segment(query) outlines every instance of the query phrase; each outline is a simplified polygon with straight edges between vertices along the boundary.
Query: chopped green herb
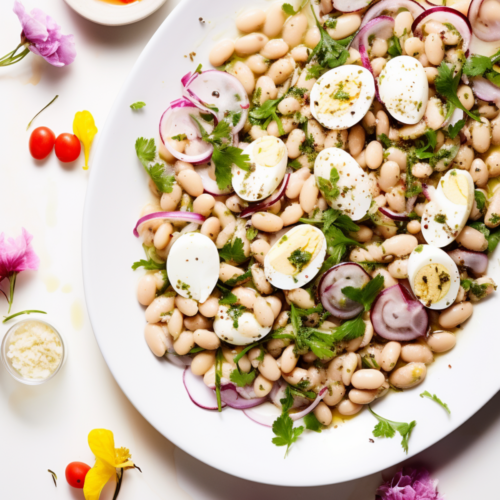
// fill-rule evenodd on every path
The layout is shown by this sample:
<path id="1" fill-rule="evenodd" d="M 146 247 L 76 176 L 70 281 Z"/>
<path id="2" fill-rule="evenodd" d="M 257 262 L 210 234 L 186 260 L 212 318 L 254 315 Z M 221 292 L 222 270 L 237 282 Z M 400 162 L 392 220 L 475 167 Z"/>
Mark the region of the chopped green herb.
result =
<path id="1" fill-rule="evenodd" d="M 251 241 L 255 239 L 258 233 L 258 229 L 252 226 L 247 229 L 246 236 L 249 241 Z"/>
<path id="2" fill-rule="evenodd" d="M 321 177 L 317 177 L 317 183 L 318 187 L 324 196 L 327 201 L 334 201 L 340 194 L 340 190 L 337 184 L 340 178 L 337 170 L 334 166 L 330 172 L 330 179 L 328 180 Z"/>
<path id="3" fill-rule="evenodd" d="M 452 139 L 455 139 L 460 132 L 462 130 L 466 123 L 466 121 L 462 119 L 453 125 L 449 125 L 447 132 L 448 136 Z"/>
<path id="4" fill-rule="evenodd" d="M 440 405 L 442 407 L 443 407 L 448 414 L 451 414 L 451 411 L 446 403 L 445 403 L 435 395 L 431 395 L 428 391 L 424 391 L 424 392 L 420 394 L 420 397 L 425 397 L 430 399 L 434 401 Z"/>
<path id="5" fill-rule="evenodd" d="M 397 430 L 402 437 L 401 445 L 407 454 L 408 452 L 408 441 L 411 435 L 412 430 L 416 425 L 416 420 L 409 423 L 397 422 L 391 421 L 376 414 L 369 405 L 369 410 L 372 414 L 379 422 L 372 432 L 375 437 L 385 437 L 390 438 L 394 437 Z"/>
<path id="6" fill-rule="evenodd" d="M 293 404 L 293 398 L 290 392 L 290 388 L 288 386 L 285 392 L 285 398 L 280 400 L 282 405 L 282 415 L 275 420 L 272 427 L 273 433 L 277 436 L 272 439 L 273 444 L 277 446 L 286 446 L 285 459 L 290 447 L 304 431 L 304 426 L 293 427 L 293 421 L 288 413 Z"/>
<path id="7" fill-rule="evenodd" d="M 187 140 L 187 138 L 186 134 L 178 134 L 180 135 L 173 136 L 172 139 L 178 141 L 182 141 Z"/>
<path id="8" fill-rule="evenodd" d="M 229 241 L 229 242 L 225 244 L 223 248 L 219 250 L 219 254 L 222 259 L 227 262 L 230 261 L 237 262 L 235 263 L 240 264 L 247 260 L 247 257 L 245 256 L 243 242 L 240 238 L 236 238 L 233 242 Z"/>
<path id="9" fill-rule="evenodd" d="M 380 134 L 377 138 L 382 144 L 385 149 L 386 149 L 390 148 L 393 144 L 393 143 L 386 134 Z"/>
<path id="10" fill-rule="evenodd" d="M 482 191 L 476 190 L 475 190 L 474 194 L 477 208 L 479 211 L 483 211 L 486 206 L 486 197 Z"/>
<path id="11" fill-rule="evenodd" d="M 322 425 L 312 411 L 304 416 L 304 421 L 306 429 L 316 432 L 320 433 L 323 427 Z"/>
<path id="12" fill-rule="evenodd" d="M 250 269 L 243 274 L 242 275 L 231 278 L 225 282 L 225 285 L 233 287 L 237 285 L 250 278 L 251 278 L 252 274 Z"/>
<path id="13" fill-rule="evenodd" d="M 500 215 L 495 213 L 493 213 L 490 218 L 489 221 L 491 224 L 495 225 L 499 223 L 500 221 Z"/>
<path id="14" fill-rule="evenodd" d="M 373 302 L 378 295 L 384 288 L 384 277 L 379 274 L 367 283 L 363 288 L 345 287 L 341 290 L 346 297 L 363 305 L 365 311 L 369 311 Z"/>
<path id="15" fill-rule="evenodd" d="M 215 379 L 216 393 L 218 408 L 219 413 L 222 411 L 221 400 L 221 390 L 222 367 L 224 360 L 224 356 L 222 352 L 222 348 L 218 348 L 216 353 L 215 362 Z"/>
<path id="16" fill-rule="evenodd" d="M 395 35 L 394 35 L 388 39 L 388 53 L 393 57 L 401 56 L 402 54 L 402 49 L 401 44 L 399 38 Z"/>
<path id="17" fill-rule="evenodd" d="M 130 105 L 130 108 L 134 110 L 137 110 L 142 108 L 146 106 L 146 103 L 139 101 Z"/>
<path id="18" fill-rule="evenodd" d="M 230 376 L 230 380 L 234 383 L 239 387 L 244 387 L 253 383 L 253 382 L 256 377 L 256 373 L 254 369 L 248 373 L 244 373 L 238 368 L 231 372 Z"/>
<path id="19" fill-rule="evenodd" d="M 171 175 L 166 175 L 164 168 L 160 163 L 156 163 L 150 167 L 150 163 L 156 158 L 156 148 L 154 139 L 137 138 L 135 146 L 137 156 L 148 174 L 156 186 L 159 192 L 164 193 L 171 193 L 173 189 L 173 185 L 175 181 L 175 176 Z"/>
<path id="20" fill-rule="evenodd" d="M 300 273 L 305 265 L 311 260 L 312 256 L 311 252 L 300 250 L 302 249 L 295 249 L 288 258 L 288 259 L 292 265 L 296 268 L 296 273 Z"/>
<path id="21" fill-rule="evenodd" d="M 239 326 L 239 319 L 247 309 L 244 306 L 240 305 L 231 305 L 227 312 L 230 317 L 233 321 L 233 326 L 236 330 Z"/>
<path id="22" fill-rule="evenodd" d="M 442 224 L 446 223 L 447 217 L 445 214 L 438 214 L 434 217 L 434 221 L 438 223 Z"/>

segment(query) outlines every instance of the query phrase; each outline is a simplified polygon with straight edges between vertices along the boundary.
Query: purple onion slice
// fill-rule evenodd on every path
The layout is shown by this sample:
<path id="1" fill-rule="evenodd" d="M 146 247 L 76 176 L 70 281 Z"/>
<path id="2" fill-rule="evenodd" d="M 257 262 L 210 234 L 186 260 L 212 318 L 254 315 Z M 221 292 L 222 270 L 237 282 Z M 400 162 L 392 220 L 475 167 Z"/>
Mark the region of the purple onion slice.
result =
<path id="1" fill-rule="evenodd" d="M 370 5 L 374 0 L 332 0 L 333 6 L 337 11 L 348 13 L 351 12 L 356 12 L 364 9 Z"/>
<path id="2" fill-rule="evenodd" d="M 268 397 L 256 397 L 254 393 L 254 398 L 246 398 L 241 395 L 238 387 L 231 383 L 221 386 L 221 400 L 228 406 L 232 408 L 242 410 L 252 408 L 260 405 L 267 401 Z"/>
<path id="3" fill-rule="evenodd" d="M 204 383 L 202 378 L 193 374 L 189 366 L 185 368 L 183 375 L 183 382 L 189 397 L 194 404 L 203 409 L 210 410 L 218 410 L 217 399 L 215 392 Z M 221 406 L 225 408 L 226 403 L 222 402 Z"/>
<path id="4" fill-rule="evenodd" d="M 486 15 L 486 19 L 481 17 L 481 9 L 485 0 L 472 0 L 469 6 L 468 14 L 468 18 L 471 24 L 473 32 L 479 39 L 487 42 L 500 40 L 500 22 L 495 20 L 488 19 Z"/>
<path id="5" fill-rule="evenodd" d="M 207 219 L 203 215 L 195 213 L 189 212 L 182 212 L 179 211 L 175 212 L 157 212 L 146 215 L 142 217 L 138 220 L 132 234 L 139 238 L 138 228 L 141 224 L 147 221 L 154 219 L 159 219 L 181 221 L 192 223 L 201 224 Z"/>
<path id="6" fill-rule="evenodd" d="M 457 265 L 464 267 L 471 271 L 476 277 L 484 275 L 487 271 L 489 260 L 487 255 L 483 253 L 479 252 L 470 251 L 461 249 L 456 249 L 447 253 Z"/>
<path id="7" fill-rule="evenodd" d="M 393 36 L 394 25 L 395 23 L 393 18 L 388 16 L 380 16 L 371 20 L 362 27 L 357 33 L 351 42 L 350 46 L 358 51 L 361 44 L 365 47 L 370 47 L 369 40 L 372 36 L 386 40 Z"/>
<path id="8" fill-rule="evenodd" d="M 388 340 L 400 341 L 409 341 L 426 335 L 429 327 L 429 321 L 427 313 L 424 306 L 418 301 L 413 299 L 411 295 L 406 288 L 399 284 L 397 284 L 382 291 L 376 298 L 371 310 L 371 321 L 375 331 L 378 335 Z"/>
<path id="9" fill-rule="evenodd" d="M 361 24 L 361 28 L 373 19 L 382 15 L 389 15 L 394 18 L 399 13 L 400 9 L 407 9 L 412 15 L 414 19 L 424 11 L 424 8 L 420 4 L 413 0 L 381 0 L 373 5 L 366 11 Z"/>
<path id="10" fill-rule="evenodd" d="M 378 81 L 374 74 L 368 54 L 364 45 L 361 44 L 359 47 L 359 51 L 363 67 L 369 71 L 372 75 L 374 80 L 375 91 L 375 95 L 378 101 L 383 104 L 379 94 Z"/>
<path id="11" fill-rule="evenodd" d="M 302 418 L 308 414 L 316 408 L 316 407 L 322 400 L 326 394 L 328 390 L 328 388 L 327 387 L 323 387 L 317 395 L 315 399 L 308 407 L 301 411 L 296 413 L 290 414 L 291 419 L 294 421 L 298 420 Z"/>
<path id="12" fill-rule="evenodd" d="M 482 77 L 473 77 L 472 80 L 472 86 L 474 93 L 478 98 L 487 102 L 494 102 L 497 106 L 500 105 L 500 88 L 498 87 L 488 80 Z"/>
<path id="13" fill-rule="evenodd" d="M 263 404 L 253 408 L 243 410 L 243 412 L 249 419 L 258 424 L 266 427 L 271 428 L 273 424 L 277 417 L 281 416 L 281 412 L 274 404 L 268 403 Z"/>
<path id="14" fill-rule="evenodd" d="M 318 291 L 319 297 L 324 308 L 337 318 L 346 319 L 352 318 L 359 314 L 363 309 L 362 305 L 348 298 L 342 293 L 342 289 L 349 286 L 360 288 L 366 285 L 371 279 L 370 275 L 359 264 L 347 262 L 339 264 L 326 271 L 322 277 L 319 284 Z"/>
<path id="15" fill-rule="evenodd" d="M 196 167 L 196 171 L 200 176 L 202 181 L 203 187 L 205 192 L 214 196 L 226 195 L 230 194 L 234 192 L 232 185 L 223 190 L 219 189 L 216 181 L 214 172 L 215 168 L 213 163 L 210 161 Z"/>
<path id="16" fill-rule="evenodd" d="M 271 206 L 278 202 L 285 194 L 291 174 L 285 174 L 285 175 L 281 184 L 277 189 L 274 194 L 265 200 L 256 204 L 252 205 L 245 209 L 240 213 L 240 217 L 243 218 L 249 217 L 255 213 L 268 210 Z"/>
<path id="17" fill-rule="evenodd" d="M 463 42 L 462 49 L 465 54 L 468 49 L 472 40 L 472 28 L 468 18 L 456 9 L 445 7 L 433 7 L 420 14 L 414 21 L 412 27 L 413 35 L 422 39 L 424 35 L 423 32 L 423 28 L 426 23 L 432 20 L 443 24 L 448 23 L 453 25 L 461 35 Z"/>

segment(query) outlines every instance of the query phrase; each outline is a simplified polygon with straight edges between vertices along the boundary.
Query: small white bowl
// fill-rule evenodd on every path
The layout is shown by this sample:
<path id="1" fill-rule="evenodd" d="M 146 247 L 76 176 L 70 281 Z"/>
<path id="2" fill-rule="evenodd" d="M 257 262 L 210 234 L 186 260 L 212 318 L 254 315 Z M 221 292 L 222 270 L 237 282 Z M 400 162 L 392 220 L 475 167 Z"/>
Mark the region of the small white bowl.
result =
<path id="1" fill-rule="evenodd" d="M 64 364 L 66 359 L 66 348 L 64 340 L 62 336 L 56 328 L 52 324 L 37 318 L 27 319 L 19 321 L 12 325 L 6 333 L 3 338 L 0 350 L 0 355 L 3 363 L 10 375 L 19 382 L 29 385 L 40 385 L 54 378 Z M 38 379 L 24 377 L 13 367 L 11 362 L 7 355 L 10 342 L 10 340 L 19 327 L 28 322 L 36 322 L 44 324 L 51 328 L 60 340 L 62 347 L 62 358 L 60 363 L 51 375 L 46 378 Z"/>
<path id="2" fill-rule="evenodd" d="M 152 14 L 164 4 L 167 0 L 139 0 L 129 4 L 118 5 L 99 0 L 65 0 L 67 4 L 79 14 L 89 20 L 98 24 L 110 26 L 118 26 L 130 24 L 137 22 L 147 17 Z"/>

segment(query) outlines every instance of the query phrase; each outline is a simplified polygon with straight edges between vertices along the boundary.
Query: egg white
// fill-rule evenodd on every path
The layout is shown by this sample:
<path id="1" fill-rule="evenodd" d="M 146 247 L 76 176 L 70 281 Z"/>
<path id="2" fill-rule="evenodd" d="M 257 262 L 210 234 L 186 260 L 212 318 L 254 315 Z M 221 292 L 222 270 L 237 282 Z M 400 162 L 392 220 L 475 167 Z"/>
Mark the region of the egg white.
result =
<path id="1" fill-rule="evenodd" d="M 370 181 L 368 176 L 350 154 L 338 148 L 328 148 L 321 151 L 315 160 L 314 173 L 317 182 L 320 177 L 329 181 L 332 169 L 336 167 L 339 177 L 337 185 L 340 189 L 340 195 L 334 200 L 327 200 L 328 204 L 332 207 L 341 211 L 350 217 L 354 221 L 359 220 L 365 216 L 369 209 L 371 204 L 372 198 L 370 190 Z"/>
<path id="2" fill-rule="evenodd" d="M 471 212 L 474 200 L 474 182 L 469 172 L 464 170 L 456 169 L 452 169 L 441 178 L 430 202 L 425 207 L 421 222 L 422 226 L 422 233 L 427 243 L 440 248 L 452 243 L 460 233 L 466 224 Z M 445 195 L 444 188 L 445 184 L 450 181 L 451 176 L 463 176 L 466 180 L 468 188 L 467 197 L 467 203 L 464 205 L 456 204 Z M 439 222 L 440 219 L 446 218 L 444 223 Z"/>
<path id="3" fill-rule="evenodd" d="M 326 240 L 322 231 L 314 226 L 301 224 L 291 229 L 276 242 L 267 253 L 264 262 L 264 270 L 266 278 L 273 286 L 282 290 L 291 290 L 303 286 L 312 280 L 316 276 L 324 261 L 326 253 Z M 279 252 L 280 246 L 286 240 L 297 237 L 297 241 L 304 247 L 307 243 L 307 233 L 312 230 L 319 236 L 321 243 L 319 250 L 316 250 L 311 259 L 303 269 L 299 273 L 292 275 L 285 274 L 276 270 L 272 264 L 272 259 L 276 256 L 276 252 Z"/>
<path id="4" fill-rule="evenodd" d="M 333 69 L 324 74 L 314 85 L 311 91 L 310 102 L 311 112 L 315 119 L 325 127 L 332 130 L 342 130 L 351 127 L 363 119 L 372 104 L 375 94 L 375 85 L 373 76 L 367 69 L 357 65 L 345 65 Z"/>
<path id="5" fill-rule="evenodd" d="M 428 305 L 423 301 L 419 299 L 423 305 L 430 309 L 439 310 L 447 308 L 453 304 L 458 294 L 460 286 L 460 275 L 457 266 L 448 254 L 439 248 L 429 245 L 418 245 L 410 255 L 408 263 L 408 278 L 413 292 L 416 296 L 415 285 L 415 279 L 421 269 L 430 264 L 440 264 L 446 268 L 450 276 L 450 288 L 445 296 L 439 301 L 433 304 Z"/>
<path id="6" fill-rule="evenodd" d="M 421 63 L 415 58 L 408 56 L 398 56 L 388 61 L 378 78 L 379 95 L 391 115 L 400 122 L 406 124 L 416 124 L 421 120 L 425 112 L 428 100 L 429 89 L 428 82 L 425 71 Z"/>
<path id="7" fill-rule="evenodd" d="M 193 299 L 200 302 L 205 302 L 215 287 L 219 276 L 219 255 L 213 240 L 197 232 L 191 232 L 180 236 L 171 247 L 167 261 L 167 273 L 170 283 L 177 293 L 183 297 Z"/>
<path id="8" fill-rule="evenodd" d="M 238 328 L 234 328 L 233 324 L 233 320 L 228 313 L 230 307 L 226 305 L 220 305 L 217 314 L 214 319 L 213 328 L 217 336 L 223 341 L 233 345 L 246 345 L 258 341 L 267 335 L 271 331 L 272 327 L 264 327 L 259 324 L 253 312 L 248 311 L 244 312 L 238 319 Z M 257 336 L 251 337 L 242 334 L 242 330 L 245 326 L 245 324 L 249 324 L 257 328 L 258 333 Z"/>
<path id="9" fill-rule="evenodd" d="M 286 170 L 288 158 L 286 146 L 281 139 L 271 136 L 264 136 L 254 141 L 244 149 L 244 154 L 248 155 L 250 159 L 250 171 L 248 172 L 239 168 L 234 164 L 232 168 L 232 185 L 239 197 L 247 201 L 260 201 L 270 196 L 280 184 L 284 177 Z M 269 158 L 272 160 L 272 164 L 264 164 L 259 162 L 259 157 L 265 147 L 270 154 Z"/>

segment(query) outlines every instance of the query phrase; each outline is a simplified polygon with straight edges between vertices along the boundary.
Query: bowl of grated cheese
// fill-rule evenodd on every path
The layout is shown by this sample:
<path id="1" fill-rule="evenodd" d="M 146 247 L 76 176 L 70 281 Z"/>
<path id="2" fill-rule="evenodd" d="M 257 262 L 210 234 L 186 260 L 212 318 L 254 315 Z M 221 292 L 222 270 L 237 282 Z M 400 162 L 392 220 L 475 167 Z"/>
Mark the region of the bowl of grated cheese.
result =
<path id="1" fill-rule="evenodd" d="M 59 371 L 63 365 L 66 357 L 66 351 L 63 339 L 59 332 L 47 322 L 37 319 L 26 319 L 18 322 L 11 327 L 4 336 L 1 347 L 1 357 L 4 365 L 9 373 L 18 381 L 30 385 L 39 385 L 53 378 Z"/>

